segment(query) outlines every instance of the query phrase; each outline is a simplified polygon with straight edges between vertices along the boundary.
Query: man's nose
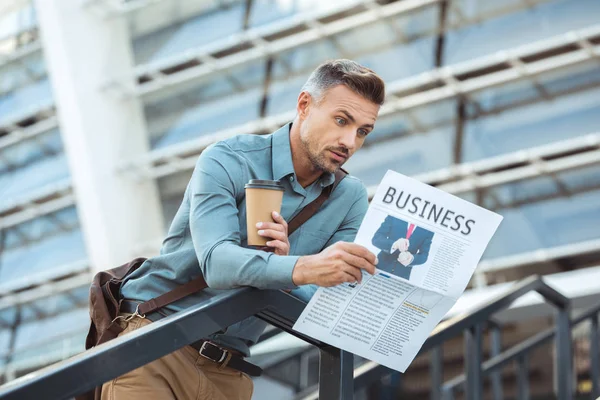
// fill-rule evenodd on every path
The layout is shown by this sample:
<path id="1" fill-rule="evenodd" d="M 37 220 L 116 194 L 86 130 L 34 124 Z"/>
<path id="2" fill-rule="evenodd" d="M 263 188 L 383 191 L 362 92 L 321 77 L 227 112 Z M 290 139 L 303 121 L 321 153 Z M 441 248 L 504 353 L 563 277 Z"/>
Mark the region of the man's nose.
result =
<path id="1" fill-rule="evenodd" d="M 342 135 L 339 139 L 339 143 L 340 145 L 345 147 L 352 153 L 356 145 L 356 132 L 354 128 L 349 128 L 344 130 Z"/>

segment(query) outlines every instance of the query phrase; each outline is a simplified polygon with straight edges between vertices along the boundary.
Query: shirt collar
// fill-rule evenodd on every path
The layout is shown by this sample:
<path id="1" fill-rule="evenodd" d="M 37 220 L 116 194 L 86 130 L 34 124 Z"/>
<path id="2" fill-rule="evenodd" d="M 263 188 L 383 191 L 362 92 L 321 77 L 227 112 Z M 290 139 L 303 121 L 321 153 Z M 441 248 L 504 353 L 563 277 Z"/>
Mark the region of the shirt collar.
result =
<path id="1" fill-rule="evenodd" d="M 280 180 L 292 174 L 296 179 L 292 158 L 290 140 L 290 132 L 292 123 L 289 123 L 276 131 L 272 135 L 272 166 L 273 178 L 276 180 Z M 335 179 L 335 175 L 333 173 L 325 172 L 320 176 L 320 186 L 325 187 L 334 183 Z"/>

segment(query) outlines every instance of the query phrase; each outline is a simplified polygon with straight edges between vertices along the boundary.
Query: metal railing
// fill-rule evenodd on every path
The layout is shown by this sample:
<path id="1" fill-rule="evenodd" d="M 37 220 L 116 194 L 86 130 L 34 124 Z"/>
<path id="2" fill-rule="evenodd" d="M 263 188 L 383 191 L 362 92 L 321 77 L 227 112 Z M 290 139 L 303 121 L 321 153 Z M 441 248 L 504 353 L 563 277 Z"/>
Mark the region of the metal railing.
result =
<path id="1" fill-rule="evenodd" d="M 353 355 L 292 331 L 293 324 L 303 310 L 305 303 L 281 291 L 261 290 L 250 288 L 243 288 L 225 292 L 186 310 L 175 314 L 64 361 L 12 381 L 2 387 L 0 391 L 0 398 L 4 400 L 17 399 L 42 398 L 46 400 L 56 400 L 69 398 L 88 391 L 105 382 L 148 363 L 237 322 L 254 315 L 320 348 L 322 354 L 320 375 L 322 384 L 319 390 L 322 398 L 333 399 L 351 398 L 352 361 Z"/>
<path id="2" fill-rule="evenodd" d="M 571 331 L 577 325 L 587 320 L 591 320 L 590 341 L 590 379 L 592 383 L 592 399 L 600 396 L 600 353 L 598 325 L 599 304 L 585 311 L 577 317 L 570 319 L 572 308 L 572 301 L 545 283 L 541 277 L 533 276 L 514 285 L 509 291 L 463 315 L 441 323 L 433 332 L 420 350 L 420 355 L 430 351 L 431 400 L 451 400 L 459 389 L 464 391 L 466 399 L 484 399 L 483 387 L 484 379 L 489 376 L 491 380 L 493 399 L 503 399 L 500 371 L 506 364 L 517 361 L 517 373 L 518 399 L 529 399 L 528 379 L 528 357 L 533 350 L 554 339 L 555 353 L 554 390 L 559 400 L 574 399 L 573 357 Z M 501 352 L 501 327 L 494 319 L 494 315 L 506 309 L 515 301 L 532 292 L 538 292 L 546 301 L 556 309 L 555 326 L 517 344 Z M 443 366 L 442 347 L 444 343 L 462 334 L 464 338 L 465 373 L 447 382 L 443 382 Z M 360 390 L 378 382 L 381 378 L 390 374 L 391 370 L 374 362 L 368 362 L 354 370 L 354 390 Z M 492 344 L 492 359 L 483 361 L 483 340 L 484 328 L 489 328 Z M 296 399 L 308 400 L 321 398 L 314 387 L 304 391 Z"/>
<path id="3" fill-rule="evenodd" d="M 370 361 L 353 371 L 353 355 L 293 331 L 292 326 L 304 308 L 305 303 L 281 291 L 241 288 L 222 293 L 202 303 L 149 325 L 69 359 L 8 383 L 0 389 L 0 399 L 43 398 L 49 400 L 70 398 L 198 340 L 241 320 L 254 315 L 277 327 L 318 347 L 320 352 L 319 388 L 313 392 L 305 394 L 303 399 L 352 399 L 354 391 L 377 382 L 392 371 Z M 531 277 L 515 285 L 505 294 L 476 308 L 468 314 L 456 317 L 439 325 L 424 344 L 420 354 L 431 350 L 432 399 L 452 398 L 458 388 L 464 390 L 467 399 L 483 399 L 483 378 L 491 376 L 494 398 L 502 398 L 499 370 L 508 363 L 517 360 L 518 367 L 519 398 L 528 399 L 527 356 L 534 348 L 553 339 L 555 347 L 555 391 L 560 400 L 572 399 L 574 394 L 571 340 L 571 331 L 574 326 L 586 320 L 591 320 L 590 376 L 593 383 L 593 393 L 597 396 L 599 391 L 598 328 L 599 305 L 570 320 L 571 304 L 570 300 L 537 277 Z M 500 348 L 500 330 L 493 316 L 511 305 L 516 300 L 532 292 L 537 292 L 556 309 L 555 326 L 502 352 Z M 465 354 L 465 374 L 442 384 L 443 360 L 441 346 L 447 341 L 464 334 Z M 493 340 L 491 360 L 483 361 L 483 329 L 490 326 Z"/>

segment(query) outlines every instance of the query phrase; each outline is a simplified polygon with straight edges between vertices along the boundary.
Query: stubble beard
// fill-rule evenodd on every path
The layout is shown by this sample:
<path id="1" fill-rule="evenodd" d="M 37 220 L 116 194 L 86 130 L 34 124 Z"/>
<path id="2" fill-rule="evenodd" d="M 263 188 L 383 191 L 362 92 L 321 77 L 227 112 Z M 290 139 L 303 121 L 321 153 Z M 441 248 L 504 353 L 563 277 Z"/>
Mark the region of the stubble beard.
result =
<path id="1" fill-rule="evenodd" d="M 341 167 L 341 164 L 338 164 L 328 158 L 324 153 L 326 151 L 320 152 L 311 145 L 311 141 L 301 136 L 301 142 L 308 157 L 310 161 L 314 168 L 318 170 L 323 172 L 334 173 Z"/>

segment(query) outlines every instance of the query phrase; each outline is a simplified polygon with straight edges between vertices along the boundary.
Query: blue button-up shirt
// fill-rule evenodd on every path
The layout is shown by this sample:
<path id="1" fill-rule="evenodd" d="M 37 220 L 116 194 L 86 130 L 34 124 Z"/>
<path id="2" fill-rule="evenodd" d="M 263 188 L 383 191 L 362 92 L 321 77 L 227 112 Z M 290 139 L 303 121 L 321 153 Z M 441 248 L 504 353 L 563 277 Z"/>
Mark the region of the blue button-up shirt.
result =
<path id="1" fill-rule="evenodd" d="M 290 250 L 288 257 L 247 248 L 245 185 L 250 179 L 281 180 L 285 188 L 281 213 L 286 221 L 291 220 L 301 209 L 319 196 L 324 187 L 334 183 L 334 175 L 326 172 L 310 186 L 303 188 L 297 181 L 292 161 L 289 133 L 291 124 L 269 135 L 240 135 L 215 144 L 204 150 L 198 160 L 181 205 L 172 223 L 159 255 L 148 260 L 134 273 L 122 287 L 122 297 L 138 301 L 146 301 L 185 283 L 203 273 L 210 288 L 165 307 L 167 313 L 181 310 L 206 299 L 220 290 L 243 286 L 251 286 L 262 289 L 293 289 L 293 294 L 307 302 L 317 289 L 312 285 L 297 287 L 292 283 L 292 271 L 299 257 L 316 253 L 338 241 L 353 241 L 368 207 L 367 193 L 363 183 L 350 175 L 343 180 L 315 215 L 289 236 Z M 250 345 L 256 342 L 267 323 L 252 317 L 227 328 L 225 332 L 210 336 L 210 340 L 248 355 Z"/>

